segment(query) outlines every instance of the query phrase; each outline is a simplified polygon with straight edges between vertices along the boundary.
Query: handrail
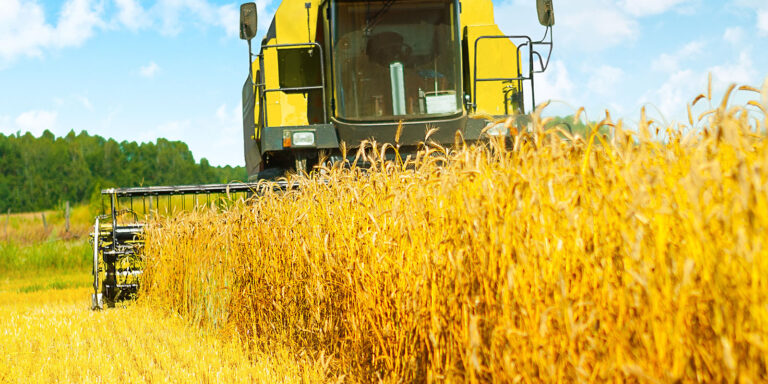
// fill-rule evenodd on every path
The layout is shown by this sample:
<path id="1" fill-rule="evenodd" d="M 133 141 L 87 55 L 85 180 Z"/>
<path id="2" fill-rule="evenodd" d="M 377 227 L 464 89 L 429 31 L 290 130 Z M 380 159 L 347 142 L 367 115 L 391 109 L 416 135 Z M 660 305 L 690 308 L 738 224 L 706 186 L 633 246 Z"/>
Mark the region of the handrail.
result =
<path id="1" fill-rule="evenodd" d="M 533 73 L 532 45 L 533 45 L 532 39 L 528 36 L 524 35 L 484 35 L 476 38 L 474 44 L 473 69 L 472 109 L 477 109 L 477 82 L 500 81 L 521 81 L 529 80 L 531 83 L 532 106 L 535 107 L 535 98 L 533 90 L 534 86 Z M 479 41 L 484 39 L 519 39 L 526 40 L 526 42 L 518 45 L 518 53 L 517 57 L 519 63 L 519 47 L 524 45 L 529 46 L 528 54 L 529 60 L 528 76 L 523 76 L 520 72 L 520 67 L 518 64 L 518 76 L 514 77 L 496 78 L 477 78 L 477 68 L 478 46 Z M 505 97 L 505 109 L 507 101 Z"/>
<path id="2" fill-rule="evenodd" d="M 474 44 L 473 67 L 473 80 L 471 100 L 471 106 L 473 110 L 477 108 L 477 82 L 483 82 L 498 81 L 511 82 L 515 81 L 519 82 L 519 87 L 522 92 L 522 81 L 530 81 L 531 87 L 531 108 L 535 108 L 535 93 L 534 74 L 543 73 L 547 68 L 549 64 L 553 48 L 553 36 L 552 27 L 548 26 L 545 31 L 544 35 L 540 41 L 533 41 L 531 37 L 526 35 L 483 35 L 475 39 Z M 485 39 L 511 39 L 523 40 L 525 41 L 517 45 L 517 52 L 518 64 L 516 77 L 477 78 L 477 67 L 478 47 L 479 41 Z M 528 72 L 527 76 L 522 75 L 519 63 L 521 47 L 528 46 Z M 549 47 L 547 58 L 545 63 L 541 54 L 535 50 L 535 45 L 544 45 Z M 534 70 L 534 55 L 537 55 L 541 70 Z M 507 107 L 507 99 L 505 95 L 505 111 Z"/>
<path id="3" fill-rule="evenodd" d="M 266 103 L 266 94 L 270 92 L 292 92 L 301 91 L 322 90 L 323 114 L 323 123 L 328 124 L 326 96 L 326 87 L 324 63 L 324 55 L 322 47 L 318 42 L 307 42 L 305 43 L 275 44 L 265 45 L 261 45 L 261 51 L 258 55 L 260 68 L 260 76 L 259 83 L 255 85 L 261 89 L 260 96 L 260 106 L 263 118 L 264 129 L 268 127 L 268 123 Z M 277 48 L 286 48 L 289 47 L 308 47 L 317 48 L 320 56 L 320 63 L 321 85 L 298 87 L 286 87 L 267 89 L 265 80 L 264 49 Z"/>

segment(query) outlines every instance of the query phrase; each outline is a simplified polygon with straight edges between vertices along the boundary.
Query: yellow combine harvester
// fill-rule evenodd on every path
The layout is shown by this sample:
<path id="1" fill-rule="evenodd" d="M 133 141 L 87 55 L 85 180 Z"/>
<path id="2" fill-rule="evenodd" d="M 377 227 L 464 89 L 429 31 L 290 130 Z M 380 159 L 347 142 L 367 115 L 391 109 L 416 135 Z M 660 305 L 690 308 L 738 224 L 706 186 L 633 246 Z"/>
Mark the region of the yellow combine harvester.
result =
<path id="1" fill-rule="evenodd" d="M 490 117 L 524 114 L 523 82 L 530 83 L 531 107 L 535 104 L 533 91 L 534 75 L 546 69 L 552 49 L 553 8 L 551 0 L 537 0 L 540 23 L 547 27 L 543 39 L 536 41 L 525 35 L 509 36 L 503 34 L 495 23 L 492 0 L 284 0 L 278 8 L 256 55 L 252 53 L 251 40 L 256 36 L 257 12 L 254 2 L 241 5 L 240 37 L 248 41 L 251 67 L 243 89 L 243 124 L 246 164 L 250 178 L 273 178 L 288 170 L 307 171 L 322 158 L 339 159 L 342 141 L 351 149 L 366 139 L 412 146 L 424 141 L 427 128 L 439 128 L 430 139 L 443 144 L 453 143 L 458 130 L 467 141 L 478 140 Z M 547 47 L 546 60 L 535 48 Z M 489 134 L 507 135 L 501 128 Z M 395 138 L 401 123 L 401 136 Z"/>
<path id="2" fill-rule="evenodd" d="M 530 85 L 530 107 L 534 106 L 534 74 L 546 70 L 552 48 L 552 27 L 554 20 L 551 0 L 537 0 L 539 22 L 547 28 L 543 39 L 536 41 L 525 35 L 504 36 L 494 22 L 492 0 L 283 0 L 261 44 L 259 55 L 253 55 L 251 44 L 257 29 L 257 11 L 254 2 L 241 5 L 240 37 L 249 42 L 249 74 L 243 89 L 243 126 L 246 164 L 250 179 L 276 178 L 288 170 L 308 171 L 322 159 L 341 160 L 341 142 L 354 149 L 364 140 L 401 144 L 400 153 L 415 152 L 429 128 L 439 128 L 429 139 L 444 144 L 452 144 L 458 131 L 466 141 L 480 140 L 482 135 L 508 135 L 501 125 L 485 129 L 494 117 L 525 114 L 523 84 Z M 94 309 L 114 305 L 117 301 L 135 296 L 140 284 L 143 262 L 143 226 L 140 215 L 169 209 L 175 201 L 196 203 L 200 194 L 209 203 L 210 194 L 253 193 L 264 187 L 253 183 L 121 188 L 103 190 L 102 195 L 110 207 L 96 221 L 92 235 L 94 290 L 91 303 Z M 296 186 L 279 180 L 269 187 L 283 190 Z M 535 48 L 542 46 L 547 48 L 546 60 Z"/>

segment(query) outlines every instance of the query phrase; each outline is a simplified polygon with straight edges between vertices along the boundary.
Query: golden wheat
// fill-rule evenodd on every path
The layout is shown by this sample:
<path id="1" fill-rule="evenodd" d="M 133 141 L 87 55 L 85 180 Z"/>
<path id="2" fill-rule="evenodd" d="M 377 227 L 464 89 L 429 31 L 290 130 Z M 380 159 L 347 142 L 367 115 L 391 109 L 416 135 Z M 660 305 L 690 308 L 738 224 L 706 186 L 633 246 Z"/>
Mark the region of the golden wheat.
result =
<path id="1" fill-rule="evenodd" d="M 384 162 L 381 150 L 396 151 L 396 147 L 368 145 L 363 153 L 374 164 L 367 170 L 337 165 L 310 178 L 295 178 L 301 190 L 266 194 L 224 212 L 203 210 L 152 222 L 146 233 L 147 268 L 142 293 L 144 302 L 173 310 L 190 321 L 259 347 L 286 346 L 299 355 L 331 357 L 330 371 L 351 381 L 432 382 L 646 381 L 765 382 L 768 376 L 768 145 L 763 102 L 731 107 L 726 101 L 688 128 L 666 128 L 662 141 L 654 134 L 660 127 L 643 115 L 637 131 L 628 131 L 619 123 L 603 120 L 589 137 L 579 138 L 557 129 L 544 130 L 545 122 L 535 115 L 533 131 L 518 130 L 512 141 L 449 149 L 432 146 L 406 162 Z M 610 139 L 597 134 L 600 125 L 612 128 Z"/>

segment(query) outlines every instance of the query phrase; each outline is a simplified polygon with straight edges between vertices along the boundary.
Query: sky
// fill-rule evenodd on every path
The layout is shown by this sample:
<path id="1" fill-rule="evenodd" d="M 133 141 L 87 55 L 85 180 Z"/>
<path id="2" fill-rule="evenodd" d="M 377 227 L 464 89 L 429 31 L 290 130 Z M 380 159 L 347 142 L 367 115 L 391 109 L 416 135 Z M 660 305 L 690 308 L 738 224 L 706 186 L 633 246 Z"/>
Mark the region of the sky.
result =
<path id="1" fill-rule="evenodd" d="M 0 133 L 7 134 L 30 132 L 38 136 L 47 128 L 59 137 L 73 130 L 124 140 L 146 142 L 162 137 L 187 142 L 196 159 L 205 158 L 215 165 L 243 165 L 240 93 L 247 74 L 247 44 L 238 38 L 239 3 L 209 0 L 77 0 L 55 1 L 29 0 L 0 0 Z M 631 124 L 639 118 L 641 107 L 647 107 L 649 116 L 661 121 L 687 121 L 686 104 L 707 89 L 707 77 L 711 74 L 715 98 L 720 97 L 731 82 L 761 87 L 768 75 L 768 0 L 554 0 L 556 23 L 554 27 L 554 49 L 548 70 L 536 79 L 537 102 L 553 100 L 544 114 L 567 115 L 584 106 L 591 120 L 601 119 L 606 110 Z M 494 0 L 496 21 L 504 33 L 541 36 L 545 30 L 537 22 L 534 0 Z M 280 0 L 258 0 L 260 36 L 265 31 Z"/>

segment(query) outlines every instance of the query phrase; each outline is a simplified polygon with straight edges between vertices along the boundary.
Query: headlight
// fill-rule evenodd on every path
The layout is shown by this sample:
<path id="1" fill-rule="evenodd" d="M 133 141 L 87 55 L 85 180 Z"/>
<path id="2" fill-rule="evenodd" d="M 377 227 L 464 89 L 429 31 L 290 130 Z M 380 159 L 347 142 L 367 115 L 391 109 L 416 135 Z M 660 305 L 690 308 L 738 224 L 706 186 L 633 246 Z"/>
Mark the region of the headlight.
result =
<path id="1" fill-rule="evenodd" d="M 488 129 L 486 132 L 489 136 L 505 136 L 509 133 L 504 123 L 497 123 Z"/>
<path id="2" fill-rule="evenodd" d="M 315 146 L 315 132 L 292 132 L 292 142 L 293 146 Z"/>

